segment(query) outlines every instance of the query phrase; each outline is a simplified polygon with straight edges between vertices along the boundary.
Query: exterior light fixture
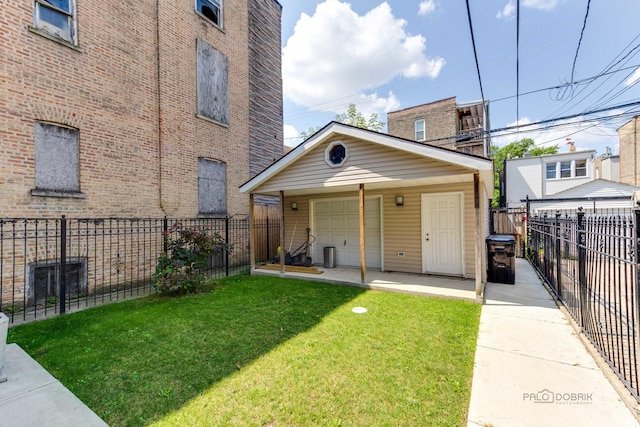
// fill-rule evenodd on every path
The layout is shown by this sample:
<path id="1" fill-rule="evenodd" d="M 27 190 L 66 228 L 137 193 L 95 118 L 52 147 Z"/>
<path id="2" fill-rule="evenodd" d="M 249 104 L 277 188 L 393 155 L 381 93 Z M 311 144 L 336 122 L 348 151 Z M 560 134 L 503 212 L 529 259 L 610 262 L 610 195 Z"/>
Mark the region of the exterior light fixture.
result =
<path id="1" fill-rule="evenodd" d="M 298 209 L 297 202 L 292 202 L 291 207 L 291 208 L 293 211 L 297 211 Z"/>
<path id="2" fill-rule="evenodd" d="M 400 195 L 401 196 L 396 196 L 396 205 L 399 206 L 403 206 L 404 204 L 404 197 Z"/>

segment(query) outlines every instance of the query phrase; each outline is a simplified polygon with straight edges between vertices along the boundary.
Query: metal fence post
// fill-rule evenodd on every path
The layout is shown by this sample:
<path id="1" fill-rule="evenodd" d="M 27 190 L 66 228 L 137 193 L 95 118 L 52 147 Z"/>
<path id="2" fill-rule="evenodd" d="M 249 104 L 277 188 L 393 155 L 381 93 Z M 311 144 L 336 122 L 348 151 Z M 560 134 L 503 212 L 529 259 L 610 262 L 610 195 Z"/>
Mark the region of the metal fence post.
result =
<path id="1" fill-rule="evenodd" d="M 547 278 L 550 276 L 549 272 L 549 258 L 550 252 L 552 248 L 550 244 L 549 233 L 550 233 L 548 224 L 547 223 L 548 214 L 544 212 L 543 217 L 543 225 L 542 229 L 543 239 L 543 260 L 544 266 L 543 270 L 545 275 Z"/>
<path id="2" fill-rule="evenodd" d="M 162 234 L 163 238 L 163 252 L 166 253 L 168 252 L 168 237 L 169 239 L 168 232 L 168 219 L 166 215 L 165 215 L 163 219 L 163 230 Z"/>
<path id="3" fill-rule="evenodd" d="M 229 276 L 229 254 L 226 245 L 228 244 L 230 236 L 229 229 L 229 225 L 230 223 L 228 215 L 225 218 L 225 248 L 224 252 L 225 272 L 226 276 Z"/>
<path id="4" fill-rule="evenodd" d="M 584 330 L 587 324 L 586 314 L 587 316 L 587 295 L 586 272 L 586 241 L 585 220 L 584 218 L 585 214 L 582 207 L 579 206 L 577 216 L 577 242 L 578 264 L 578 277 L 579 293 L 580 297 L 579 302 L 579 306 L 581 325 Z"/>
<path id="5" fill-rule="evenodd" d="M 67 221 L 64 215 L 61 217 L 60 240 L 60 266 L 59 273 L 60 295 L 60 314 L 66 314 L 66 275 L 66 267 L 67 259 L 66 261 L 67 239 Z"/>
<path id="6" fill-rule="evenodd" d="M 266 222 L 266 247 L 267 261 L 271 260 L 270 251 L 270 231 L 269 219 L 267 215 Z"/>
<path id="7" fill-rule="evenodd" d="M 633 320 L 637 323 L 640 316 L 640 240 L 640 207 L 636 207 L 634 210 L 634 221 L 635 219 L 634 228 L 635 246 L 633 256 L 633 262 L 635 270 L 635 277 L 636 281 L 635 286 L 635 315 Z M 636 347 L 633 352 L 637 352 L 640 352 L 639 345 L 640 347 L 640 328 L 636 328 Z M 640 367 L 637 357 L 637 353 L 636 354 L 636 365 L 632 367 L 633 371 L 636 376 L 636 381 L 638 381 L 638 370 Z M 636 393 L 638 390 L 638 385 L 636 382 Z M 638 206 L 640 206 L 639 202 Z"/>
<path id="8" fill-rule="evenodd" d="M 561 285 L 562 281 L 561 279 L 562 275 L 562 266 L 561 247 L 561 243 L 560 236 L 561 238 L 560 227 L 560 218 L 561 214 L 560 211 L 556 211 L 555 232 L 555 238 L 556 242 L 555 246 L 556 252 L 556 289 L 558 298 L 562 301 L 562 289 Z"/>

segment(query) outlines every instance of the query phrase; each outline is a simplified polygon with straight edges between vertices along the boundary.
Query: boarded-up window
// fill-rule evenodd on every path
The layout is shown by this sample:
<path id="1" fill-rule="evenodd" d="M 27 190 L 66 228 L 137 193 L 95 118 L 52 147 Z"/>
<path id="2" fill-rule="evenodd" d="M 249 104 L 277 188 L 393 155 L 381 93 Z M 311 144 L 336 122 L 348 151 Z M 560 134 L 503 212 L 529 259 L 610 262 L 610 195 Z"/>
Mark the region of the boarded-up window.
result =
<path id="1" fill-rule="evenodd" d="M 228 57 L 210 45 L 205 40 L 197 39 L 197 92 L 198 114 L 216 121 L 223 124 L 228 125 Z"/>
<path id="2" fill-rule="evenodd" d="M 35 129 L 35 180 L 37 189 L 73 192 L 79 192 L 79 153 L 78 130 L 46 123 L 37 122 Z"/>
<path id="3" fill-rule="evenodd" d="M 199 213 L 204 214 L 227 215 L 226 192 L 226 164 L 223 162 L 200 158 L 199 161 L 198 185 L 199 197 Z"/>

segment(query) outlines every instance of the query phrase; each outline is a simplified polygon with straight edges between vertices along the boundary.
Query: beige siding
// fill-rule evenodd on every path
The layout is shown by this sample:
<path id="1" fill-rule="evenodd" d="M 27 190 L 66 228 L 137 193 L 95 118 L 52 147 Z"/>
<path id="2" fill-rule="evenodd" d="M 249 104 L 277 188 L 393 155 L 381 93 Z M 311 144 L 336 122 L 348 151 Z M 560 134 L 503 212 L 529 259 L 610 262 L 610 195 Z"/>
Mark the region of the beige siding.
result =
<path id="1" fill-rule="evenodd" d="M 469 170 L 462 167 L 449 164 L 443 162 L 356 139 L 342 139 L 349 151 L 349 157 L 346 163 L 341 168 L 331 168 L 325 161 L 325 150 L 330 141 L 319 145 L 298 161 L 255 190 L 257 193 L 283 190 L 304 189 L 373 183 L 376 182 L 449 176 L 459 174 L 468 174 Z"/>
<path id="2" fill-rule="evenodd" d="M 365 187 L 366 196 L 382 195 L 382 229 L 384 246 L 383 259 L 385 270 L 412 273 L 422 273 L 421 198 L 422 193 L 464 192 L 464 264 L 467 278 L 475 278 L 475 262 L 476 258 L 475 237 L 474 201 L 473 182 L 468 183 L 432 186 L 412 187 L 397 189 L 367 191 Z M 285 248 L 294 250 L 306 240 L 306 228 L 310 226 L 309 200 L 324 198 L 357 197 L 358 192 L 343 192 L 320 195 L 285 197 Z M 481 186 L 481 212 L 484 216 L 488 213 L 486 198 Z M 394 204 L 396 195 L 404 195 L 404 206 L 399 207 Z M 482 236 L 486 236 L 486 218 L 481 218 L 483 228 L 480 232 Z M 291 204 L 294 200 L 298 206 L 298 211 L 291 211 Z M 397 252 L 405 252 L 405 257 L 399 257 Z"/>

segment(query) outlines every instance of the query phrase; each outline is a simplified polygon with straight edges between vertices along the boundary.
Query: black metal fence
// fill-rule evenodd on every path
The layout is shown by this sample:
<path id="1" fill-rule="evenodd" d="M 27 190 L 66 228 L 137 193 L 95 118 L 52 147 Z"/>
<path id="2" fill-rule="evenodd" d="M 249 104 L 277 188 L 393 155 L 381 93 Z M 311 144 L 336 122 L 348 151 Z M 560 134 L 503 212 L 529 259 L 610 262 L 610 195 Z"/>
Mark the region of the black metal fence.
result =
<path id="1" fill-rule="evenodd" d="M 184 219 L 162 218 L 108 218 L 72 219 L 63 217 L 50 219 L 0 219 L 0 310 L 8 316 L 12 322 L 21 322 L 77 310 L 91 306 L 148 294 L 155 292 L 153 275 L 158 257 L 166 250 L 166 237 L 181 227 L 195 227 L 208 233 L 217 233 L 231 250 L 229 253 L 223 251 L 213 254 L 206 275 L 211 278 L 235 274 L 247 269 L 250 264 L 250 229 L 249 218 L 212 218 Z M 273 221 L 266 227 L 278 228 L 280 223 Z M 264 230 L 277 235 L 279 231 Z M 272 250 L 268 249 L 264 252 L 271 254 Z"/>
<path id="2" fill-rule="evenodd" d="M 528 218 L 528 257 L 560 300 L 566 307 L 586 335 L 636 398 L 640 400 L 638 354 L 638 275 L 640 271 L 637 255 L 640 249 L 640 210 L 627 210 L 612 212 L 588 213 L 579 211 L 537 215 Z"/>

